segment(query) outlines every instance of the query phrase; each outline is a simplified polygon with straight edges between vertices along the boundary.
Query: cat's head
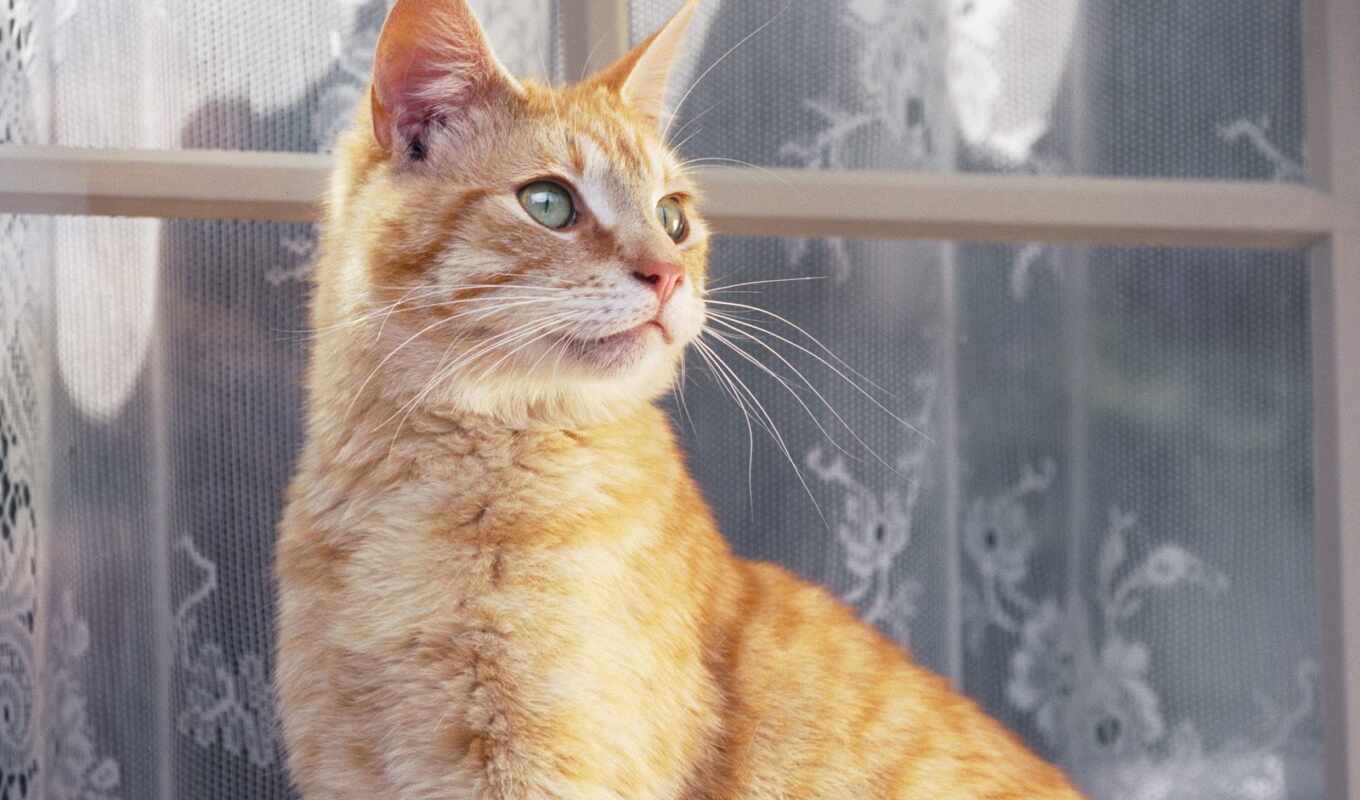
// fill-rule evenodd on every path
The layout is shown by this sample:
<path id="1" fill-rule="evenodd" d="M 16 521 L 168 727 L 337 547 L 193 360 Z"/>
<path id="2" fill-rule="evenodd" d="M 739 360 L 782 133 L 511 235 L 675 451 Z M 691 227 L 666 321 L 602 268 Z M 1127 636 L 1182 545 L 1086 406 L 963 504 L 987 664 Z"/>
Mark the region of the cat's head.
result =
<path id="1" fill-rule="evenodd" d="M 561 89 L 520 82 L 501 65 L 466 0 L 396 0 L 379 41 L 369 103 L 343 144 L 330 198 L 324 255 L 318 268 L 318 326 L 361 344 L 380 359 L 367 389 L 515 421 L 584 422 L 613 418 L 653 399 L 672 385 L 685 349 L 702 327 L 709 233 L 695 209 L 695 187 L 664 140 L 666 83 L 698 0 L 690 0 L 666 27 L 609 68 L 579 84 Z"/>

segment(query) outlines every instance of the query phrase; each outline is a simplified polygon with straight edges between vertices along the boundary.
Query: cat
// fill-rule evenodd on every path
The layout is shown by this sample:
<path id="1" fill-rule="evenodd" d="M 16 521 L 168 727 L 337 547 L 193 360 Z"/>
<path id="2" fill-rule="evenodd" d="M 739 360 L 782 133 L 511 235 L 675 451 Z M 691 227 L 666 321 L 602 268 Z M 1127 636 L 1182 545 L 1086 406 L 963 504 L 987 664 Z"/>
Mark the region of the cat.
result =
<path id="1" fill-rule="evenodd" d="M 370 93 L 338 150 L 315 267 L 306 441 L 289 493 L 277 548 L 279 607 L 276 682 L 290 774 L 305 799 L 773 800 L 777 798 L 1079 798 L 1063 775 L 824 591 L 775 566 L 744 561 L 731 553 L 684 462 L 667 417 L 653 402 L 672 387 L 683 353 L 704 327 L 709 231 L 697 210 L 698 190 L 663 140 L 665 86 L 698 0 L 690 0 L 667 25 L 615 64 L 577 85 L 556 89 L 518 80 L 502 68 L 465 0 L 397 0 L 380 36 Z"/>

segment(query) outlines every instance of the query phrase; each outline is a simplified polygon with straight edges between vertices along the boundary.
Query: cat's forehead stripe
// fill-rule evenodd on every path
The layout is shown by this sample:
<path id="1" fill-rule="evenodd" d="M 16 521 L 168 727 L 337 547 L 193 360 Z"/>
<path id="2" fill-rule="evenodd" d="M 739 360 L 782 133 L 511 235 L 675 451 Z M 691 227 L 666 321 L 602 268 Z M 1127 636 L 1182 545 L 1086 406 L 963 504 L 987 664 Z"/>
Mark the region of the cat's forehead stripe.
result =
<path id="1" fill-rule="evenodd" d="M 631 173 L 650 178 L 650 169 L 646 156 L 646 151 L 638 147 L 633 131 L 624 125 L 612 129 L 602 143 L 611 154 L 620 161 L 623 167 Z"/>
<path id="2" fill-rule="evenodd" d="M 611 175 L 611 164 L 607 156 L 591 137 L 578 137 L 576 144 L 583 156 L 584 165 L 580 175 L 580 190 L 588 206 L 601 226 L 605 228 L 612 228 L 618 223 L 618 213 L 616 209 L 613 188 L 610 183 Z"/>
<path id="3" fill-rule="evenodd" d="M 659 165 L 661 173 L 661 180 L 669 187 L 680 179 L 682 171 L 673 152 L 655 140 L 646 141 L 647 152 L 651 163 Z"/>
<path id="4" fill-rule="evenodd" d="M 584 175 L 586 168 L 585 157 L 575 137 L 566 137 L 567 154 L 571 169 L 578 175 Z"/>
<path id="5" fill-rule="evenodd" d="M 619 221 L 619 198 L 624 194 L 616 167 L 624 148 L 608 147 L 608 140 L 602 141 L 590 131 L 571 140 L 575 150 L 581 154 L 582 166 L 578 168 L 579 190 L 600 226 L 611 230 Z M 645 174 L 636 174 L 636 178 L 647 184 L 655 179 L 647 169 Z M 641 167 L 641 161 L 636 154 L 628 154 L 636 167 Z"/>

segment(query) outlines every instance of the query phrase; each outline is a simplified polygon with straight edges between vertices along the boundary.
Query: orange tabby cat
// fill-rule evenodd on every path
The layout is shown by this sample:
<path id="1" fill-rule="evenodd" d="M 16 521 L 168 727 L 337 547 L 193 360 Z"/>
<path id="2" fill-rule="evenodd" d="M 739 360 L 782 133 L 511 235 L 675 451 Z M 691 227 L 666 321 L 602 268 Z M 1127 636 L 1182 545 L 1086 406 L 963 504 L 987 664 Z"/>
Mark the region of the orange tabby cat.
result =
<path id="1" fill-rule="evenodd" d="M 1078 798 L 1061 775 L 833 598 L 776 567 L 734 558 L 686 469 L 665 415 L 651 403 L 672 385 L 683 350 L 703 326 L 708 233 L 694 209 L 695 191 L 659 130 L 665 84 L 695 3 L 623 60 L 581 85 L 559 90 L 519 82 L 500 66 L 464 0 L 398 0 L 380 40 L 370 101 L 340 149 L 316 270 L 308 438 L 280 530 L 278 691 L 292 777 L 307 800 L 492 798 L 496 799 Z"/>

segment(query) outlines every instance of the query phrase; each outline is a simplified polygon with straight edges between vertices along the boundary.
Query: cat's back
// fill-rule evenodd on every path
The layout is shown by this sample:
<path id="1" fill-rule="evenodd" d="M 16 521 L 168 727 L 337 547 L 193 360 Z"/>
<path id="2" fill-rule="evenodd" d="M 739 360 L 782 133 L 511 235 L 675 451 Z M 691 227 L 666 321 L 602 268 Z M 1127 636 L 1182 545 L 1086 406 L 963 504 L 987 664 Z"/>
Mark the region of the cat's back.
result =
<path id="1" fill-rule="evenodd" d="M 1079 800 L 1060 772 L 1029 753 L 1019 741 L 936 675 L 913 664 L 898 646 L 854 617 L 850 610 L 826 592 L 770 564 L 742 563 L 725 602 L 724 645 L 715 659 L 731 702 L 726 711 L 720 768 L 713 776 L 705 800 L 763 798 L 958 798 L 962 800 Z"/>

